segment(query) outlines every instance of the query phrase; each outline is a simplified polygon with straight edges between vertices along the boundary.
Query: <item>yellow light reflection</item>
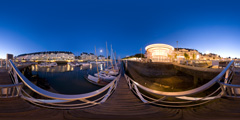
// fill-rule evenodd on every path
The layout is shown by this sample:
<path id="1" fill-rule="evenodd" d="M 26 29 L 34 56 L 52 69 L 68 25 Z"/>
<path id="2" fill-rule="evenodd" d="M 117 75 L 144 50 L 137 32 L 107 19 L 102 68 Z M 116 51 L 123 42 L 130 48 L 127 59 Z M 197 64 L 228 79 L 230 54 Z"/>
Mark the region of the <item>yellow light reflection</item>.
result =
<path id="1" fill-rule="evenodd" d="M 67 64 L 67 71 L 70 71 L 70 67 L 71 68 L 69 64 Z"/>
<path id="2" fill-rule="evenodd" d="M 103 64 L 100 64 L 100 70 L 103 70 Z"/>
<path id="3" fill-rule="evenodd" d="M 35 68 L 32 64 L 31 68 L 33 72 L 35 69 Z"/>
<path id="4" fill-rule="evenodd" d="M 90 69 L 92 69 L 92 64 L 90 64 Z"/>
<path id="5" fill-rule="evenodd" d="M 83 67 L 81 65 L 80 70 L 83 70 Z"/>
<path id="6" fill-rule="evenodd" d="M 38 71 L 38 65 L 35 65 L 36 71 Z"/>
<path id="7" fill-rule="evenodd" d="M 47 72 L 51 71 L 50 70 L 50 68 L 47 68 Z"/>

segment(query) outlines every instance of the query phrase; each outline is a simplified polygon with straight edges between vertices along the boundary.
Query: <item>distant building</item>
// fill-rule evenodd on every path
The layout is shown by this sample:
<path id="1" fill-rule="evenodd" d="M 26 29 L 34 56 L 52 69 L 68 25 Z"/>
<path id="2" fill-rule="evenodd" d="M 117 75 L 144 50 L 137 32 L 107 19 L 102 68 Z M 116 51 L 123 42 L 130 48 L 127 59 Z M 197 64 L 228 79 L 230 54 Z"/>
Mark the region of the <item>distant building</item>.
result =
<path id="1" fill-rule="evenodd" d="M 169 62 L 173 59 L 172 58 L 174 51 L 174 47 L 171 46 L 166 44 L 153 44 L 146 46 L 145 51 L 146 49 L 145 58 L 146 56 L 148 61 L 157 62 Z"/>
<path id="2" fill-rule="evenodd" d="M 93 53 L 89 53 L 89 54 L 85 52 L 81 53 L 81 57 L 80 55 L 81 60 L 86 61 L 92 61 L 97 59 L 97 55 L 96 57 Z"/>
<path id="3" fill-rule="evenodd" d="M 105 60 L 105 57 L 103 55 L 99 55 L 98 58 L 98 60 Z"/>
<path id="4" fill-rule="evenodd" d="M 199 51 L 195 49 L 183 48 L 175 48 L 169 45 L 165 44 L 152 44 L 150 45 L 149 45 L 145 48 L 146 52 L 144 56 L 147 58 L 147 61 L 158 62 L 169 62 L 175 60 L 221 60 L 221 58 L 219 55 L 211 53 L 209 54 L 203 54 L 199 52 Z"/>
<path id="5" fill-rule="evenodd" d="M 174 54 L 175 58 L 174 56 L 175 59 L 181 59 L 179 60 L 183 59 L 196 60 L 200 59 L 201 55 L 201 53 L 194 49 L 184 48 L 175 48 L 175 53 Z"/>
<path id="6" fill-rule="evenodd" d="M 75 57 L 73 53 L 72 52 L 60 51 L 49 51 L 45 52 L 39 52 L 24 54 L 19 55 L 14 59 L 19 60 L 25 60 L 29 61 L 34 60 L 74 60 Z"/>
<path id="7" fill-rule="evenodd" d="M 203 60 L 221 60 L 221 57 L 219 55 L 212 53 L 208 53 L 210 54 L 203 54 L 201 58 Z"/>
<path id="8" fill-rule="evenodd" d="M 96 60 L 97 59 L 97 55 L 96 57 L 93 53 L 90 53 L 89 56 L 89 60 Z"/>
<path id="9" fill-rule="evenodd" d="M 85 52 L 81 53 L 81 57 L 80 55 L 81 60 L 85 61 L 89 60 L 89 56 L 88 53 Z"/>

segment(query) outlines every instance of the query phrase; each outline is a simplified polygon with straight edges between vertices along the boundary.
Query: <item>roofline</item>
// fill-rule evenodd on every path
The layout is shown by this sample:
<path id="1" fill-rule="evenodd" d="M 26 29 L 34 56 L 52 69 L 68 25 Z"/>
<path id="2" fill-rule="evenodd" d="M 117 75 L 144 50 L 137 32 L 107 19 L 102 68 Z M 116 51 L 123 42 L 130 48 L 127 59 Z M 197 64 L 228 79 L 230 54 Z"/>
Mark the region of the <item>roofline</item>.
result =
<path id="1" fill-rule="evenodd" d="M 169 48 L 173 50 L 174 50 L 174 47 L 170 45 L 166 44 L 151 44 L 145 47 L 145 49 L 146 51 L 151 48 L 158 47 L 156 46 L 162 47 Z"/>

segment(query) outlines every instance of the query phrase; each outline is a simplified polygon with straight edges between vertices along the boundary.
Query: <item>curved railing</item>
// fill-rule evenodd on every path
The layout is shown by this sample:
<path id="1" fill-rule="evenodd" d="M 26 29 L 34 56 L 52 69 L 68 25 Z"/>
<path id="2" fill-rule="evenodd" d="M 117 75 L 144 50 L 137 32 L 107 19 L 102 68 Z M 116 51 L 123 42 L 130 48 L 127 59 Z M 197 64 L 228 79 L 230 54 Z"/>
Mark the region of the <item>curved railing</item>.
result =
<path id="1" fill-rule="evenodd" d="M 232 84 L 232 80 L 233 76 L 231 75 L 231 73 L 231 72 L 227 74 L 230 74 L 231 76 L 230 75 L 228 79 L 227 77 L 224 81 L 220 81 L 219 84 L 220 84 L 222 89 L 224 89 L 224 96 L 234 98 L 240 98 L 240 85 L 238 85 Z M 240 65 L 240 61 L 235 61 L 234 64 L 235 68 L 238 68 L 239 70 Z M 240 78 L 239 79 L 240 81 Z"/>
<path id="2" fill-rule="evenodd" d="M 131 78 L 127 75 L 125 73 L 125 77 L 128 83 L 129 87 L 139 98 L 139 99 L 145 103 L 150 103 L 156 105 L 164 106 L 169 107 L 185 107 L 194 106 L 198 105 L 203 104 L 217 98 L 219 98 L 224 95 L 224 91 L 226 90 L 226 87 L 221 87 L 221 85 L 219 85 L 219 82 L 230 81 L 232 78 L 234 71 L 234 61 L 231 61 L 223 71 L 217 75 L 217 76 L 207 83 L 197 88 L 190 90 L 178 92 L 167 92 L 163 91 L 153 90 L 142 85 L 138 83 Z M 209 92 L 211 88 L 211 93 L 209 93 Z M 197 96 L 201 96 L 202 97 L 197 97 Z"/>
<path id="3" fill-rule="evenodd" d="M 20 91 L 22 88 L 23 84 L 21 83 L 17 84 L 13 84 L 7 85 L 0 85 L 0 98 L 7 98 L 18 97 L 20 93 Z"/>
<path id="4" fill-rule="evenodd" d="M 36 93 L 41 96 L 42 99 L 38 99 L 33 97 L 27 92 L 23 89 L 21 91 L 21 97 L 26 100 L 32 103 L 43 107 L 61 109 L 72 109 L 89 107 L 95 105 L 100 104 L 106 101 L 111 94 L 113 93 L 116 88 L 120 75 L 115 79 L 111 82 L 105 86 L 95 91 L 89 93 L 74 95 L 68 95 L 55 93 L 47 91 L 37 86 L 27 79 L 17 68 L 11 60 L 10 61 L 10 69 L 9 73 L 13 76 L 12 79 L 15 84 L 16 84 L 20 81 L 28 88 L 33 92 Z"/>

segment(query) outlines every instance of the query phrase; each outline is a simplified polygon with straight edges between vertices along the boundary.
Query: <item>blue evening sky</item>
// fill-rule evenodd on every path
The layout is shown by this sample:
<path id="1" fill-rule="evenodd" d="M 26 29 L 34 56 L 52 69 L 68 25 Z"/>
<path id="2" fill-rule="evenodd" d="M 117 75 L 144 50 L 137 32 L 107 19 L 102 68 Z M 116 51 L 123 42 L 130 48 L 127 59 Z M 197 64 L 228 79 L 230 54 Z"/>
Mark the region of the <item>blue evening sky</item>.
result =
<path id="1" fill-rule="evenodd" d="M 68 0 L 64 1 L 60 0 L 18 0 L 14 1 L 10 0 L 0 0 L 0 58 L 5 58 L 6 53 L 11 53 L 15 55 L 34 52 L 45 51 L 70 51 L 77 55 L 83 52 L 94 53 L 94 46 L 97 46 L 98 55 L 101 48 L 105 56 L 106 40 L 108 43 L 108 49 L 110 49 L 110 44 L 112 44 L 114 50 L 121 58 L 130 55 L 140 53 L 140 48 L 144 49 L 147 45 L 155 43 L 162 43 L 171 45 L 177 47 L 176 41 L 179 41 L 179 47 L 196 49 L 203 53 L 207 51 L 218 54 L 224 57 L 240 57 L 240 1 L 238 0 L 184 0 Z"/>

